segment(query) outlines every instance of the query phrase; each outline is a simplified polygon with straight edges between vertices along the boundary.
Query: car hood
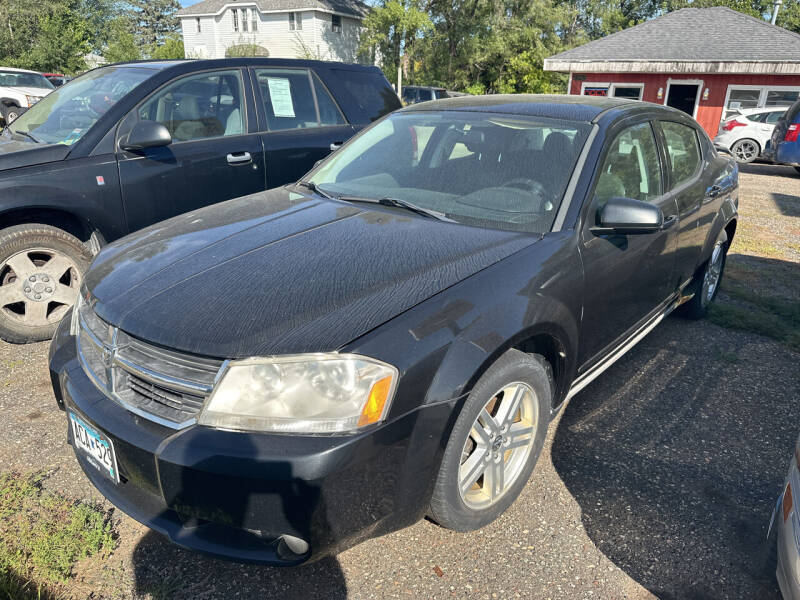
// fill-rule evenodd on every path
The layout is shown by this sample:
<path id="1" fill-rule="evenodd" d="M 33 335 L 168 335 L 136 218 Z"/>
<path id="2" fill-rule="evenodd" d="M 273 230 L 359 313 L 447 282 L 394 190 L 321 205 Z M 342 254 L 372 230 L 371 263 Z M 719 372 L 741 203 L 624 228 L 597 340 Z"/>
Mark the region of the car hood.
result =
<path id="1" fill-rule="evenodd" d="M 5 131 L 0 137 L 0 171 L 10 169 L 29 166 L 62 160 L 66 158 L 70 151 L 70 147 L 62 144 L 47 144 L 13 138 Z"/>
<path id="2" fill-rule="evenodd" d="M 14 92 L 25 95 L 39 97 L 44 97 L 54 90 L 49 88 L 31 87 L 8 87 L 4 89 Z"/>
<path id="3" fill-rule="evenodd" d="M 363 206 L 312 198 L 282 188 L 240 198 L 173 218 L 120 240 L 101 251 L 84 279 L 101 318 L 137 337 L 172 349 L 222 358 L 335 350 L 429 297 L 538 240 L 540 236 L 462 226 L 409 215 L 392 210 L 368 210 Z"/>

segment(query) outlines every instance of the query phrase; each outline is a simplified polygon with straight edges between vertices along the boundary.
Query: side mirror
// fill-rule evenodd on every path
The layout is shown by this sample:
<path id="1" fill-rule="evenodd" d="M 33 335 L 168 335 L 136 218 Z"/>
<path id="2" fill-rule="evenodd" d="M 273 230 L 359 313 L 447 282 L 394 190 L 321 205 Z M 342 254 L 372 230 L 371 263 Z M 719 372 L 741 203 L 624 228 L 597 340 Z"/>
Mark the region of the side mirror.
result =
<path id="1" fill-rule="evenodd" d="M 170 133 L 163 124 L 147 120 L 137 122 L 127 136 L 120 142 L 120 146 L 123 150 L 130 151 L 142 150 L 147 148 L 162 147 L 171 144 L 172 140 Z"/>
<path id="2" fill-rule="evenodd" d="M 663 213 L 659 207 L 643 201 L 620 197 L 612 197 L 600 210 L 598 226 L 591 228 L 592 232 L 596 234 L 635 234 L 652 233 L 662 230 L 665 226 Z"/>

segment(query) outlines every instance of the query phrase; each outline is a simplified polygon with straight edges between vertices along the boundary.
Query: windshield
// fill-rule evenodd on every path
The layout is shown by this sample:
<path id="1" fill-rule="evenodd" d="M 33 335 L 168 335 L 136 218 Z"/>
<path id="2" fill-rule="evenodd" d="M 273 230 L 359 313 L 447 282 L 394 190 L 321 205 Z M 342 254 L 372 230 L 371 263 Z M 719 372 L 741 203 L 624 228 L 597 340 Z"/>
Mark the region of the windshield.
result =
<path id="1" fill-rule="evenodd" d="M 0 86 L 5 87 L 18 87 L 41 88 L 50 90 L 55 88 L 43 75 L 37 73 L 0 70 Z"/>
<path id="2" fill-rule="evenodd" d="M 398 199 L 439 213 L 456 222 L 492 228 L 541 233 L 549 231 L 590 128 L 590 124 L 535 117 L 450 111 L 436 112 L 395 113 L 370 128 L 334 154 L 312 173 L 310 180 L 324 192 L 333 196 L 378 200 L 384 198 Z"/>
<path id="3" fill-rule="evenodd" d="M 118 101 L 141 82 L 153 75 L 154 70 L 140 67 L 103 67 L 89 72 L 58 88 L 17 118 L 8 128 L 13 133 L 18 134 L 38 142 L 72 145 L 80 139 L 97 121 L 106 112 Z"/>

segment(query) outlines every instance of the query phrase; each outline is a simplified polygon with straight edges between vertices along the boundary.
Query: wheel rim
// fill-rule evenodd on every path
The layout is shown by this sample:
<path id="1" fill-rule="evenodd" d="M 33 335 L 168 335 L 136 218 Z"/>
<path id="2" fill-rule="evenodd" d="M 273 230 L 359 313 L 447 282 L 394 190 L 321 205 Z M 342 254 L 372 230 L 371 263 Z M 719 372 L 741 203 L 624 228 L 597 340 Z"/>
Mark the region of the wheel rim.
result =
<path id="1" fill-rule="evenodd" d="M 484 406 L 472 426 L 462 451 L 458 477 L 459 491 L 462 499 L 469 508 L 482 509 L 491 506 L 501 499 L 518 478 L 533 449 L 538 421 L 538 407 L 533 389 L 525 383 L 515 382 L 496 392 Z"/>
<path id="2" fill-rule="evenodd" d="M 742 161 L 748 161 L 754 159 L 757 154 L 757 149 L 754 142 L 747 140 L 745 140 L 738 143 L 735 148 L 734 152 L 737 158 Z"/>
<path id="3" fill-rule="evenodd" d="M 703 305 L 707 305 L 712 301 L 718 286 L 721 275 L 724 252 L 722 243 L 718 241 L 713 250 L 704 275 L 702 295 Z"/>
<path id="4" fill-rule="evenodd" d="M 35 248 L 21 251 L 11 256 L 0 265 L 0 315 L 30 327 L 40 327 L 59 322 L 75 302 L 80 286 L 80 271 L 75 261 L 63 254 L 54 250 L 45 248 Z"/>

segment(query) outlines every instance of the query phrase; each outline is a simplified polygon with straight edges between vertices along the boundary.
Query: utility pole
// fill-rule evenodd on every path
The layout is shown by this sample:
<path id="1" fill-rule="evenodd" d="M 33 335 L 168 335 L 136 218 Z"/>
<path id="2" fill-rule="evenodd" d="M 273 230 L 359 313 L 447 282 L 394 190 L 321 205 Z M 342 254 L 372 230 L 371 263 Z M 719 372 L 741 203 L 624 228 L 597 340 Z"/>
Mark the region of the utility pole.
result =
<path id="1" fill-rule="evenodd" d="M 773 10 L 772 15 L 771 22 L 773 25 L 777 25 L 776 24 L 778 13 L 782 4 L 782 0 L 774 0 L 773 3 Z"/>

